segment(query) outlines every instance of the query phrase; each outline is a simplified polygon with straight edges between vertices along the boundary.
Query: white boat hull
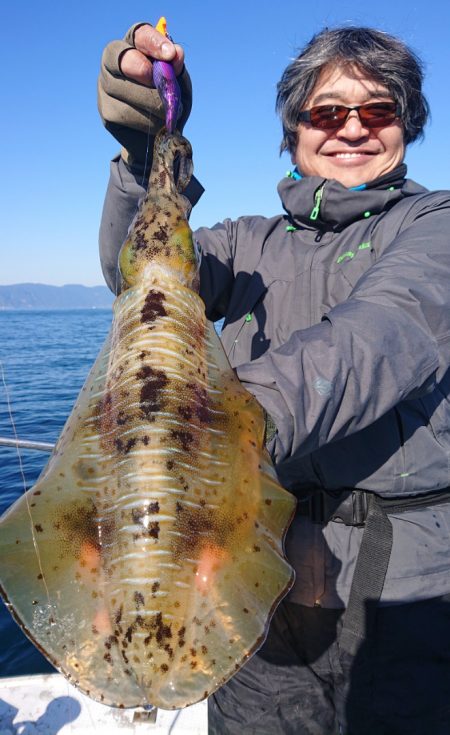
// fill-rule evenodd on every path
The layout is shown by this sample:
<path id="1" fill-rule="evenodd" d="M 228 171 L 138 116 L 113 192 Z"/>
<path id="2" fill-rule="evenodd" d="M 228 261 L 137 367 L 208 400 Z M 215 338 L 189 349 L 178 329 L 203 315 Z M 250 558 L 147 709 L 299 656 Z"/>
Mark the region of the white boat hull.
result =
<path id="1" fill-rule="evenodd" d="M 30 726 L 36 735 L 47 735 L 55 733 L 59 735 L 73 735 L 77 733 L 101 735 L 170 735 L 207 735 L 207 701 L 179 710 L 157 710 L 147 712 L 140 708 L 125 710 L 109 707 L 93 701 L 76 689 L 60 674 L 32 675 L 0 679 L 0 735 L 19 735 L 23 732 L 30 732 Z"/>

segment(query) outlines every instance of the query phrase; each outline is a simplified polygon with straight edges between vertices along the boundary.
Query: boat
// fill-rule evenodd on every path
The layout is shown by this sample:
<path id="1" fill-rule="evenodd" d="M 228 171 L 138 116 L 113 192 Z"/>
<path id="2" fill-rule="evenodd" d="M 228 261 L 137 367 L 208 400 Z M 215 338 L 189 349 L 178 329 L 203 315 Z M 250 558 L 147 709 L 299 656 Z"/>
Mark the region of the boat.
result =
<path id="1" fill-rule="evenodd" d="M 94 733 L 98 735 L 185 735 L 204 735 L 208 732 L 207 723 L 207 704 L 206 700 L 181 710 L 170 710 L 154 709 L 147 711 L 142 708 L 130 709 L 119 709 L 110 707 L 94 701 L 75 688 L 59 673 L 11 677 L 0 679 L 0 735 L 24 735 L 31 732 L 35 735 L 70 735 Z"/>

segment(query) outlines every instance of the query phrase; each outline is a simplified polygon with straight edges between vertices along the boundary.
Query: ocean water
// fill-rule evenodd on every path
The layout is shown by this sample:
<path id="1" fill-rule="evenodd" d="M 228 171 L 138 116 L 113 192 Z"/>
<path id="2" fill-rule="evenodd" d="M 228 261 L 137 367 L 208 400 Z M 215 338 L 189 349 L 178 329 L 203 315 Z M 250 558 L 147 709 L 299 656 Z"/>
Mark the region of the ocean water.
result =
<path id="1" fill-rule="evenodd" d="M 14 432 L 9 411 L 10 407 L 18 438 L 55 443 L 109 329 L 112 314 L 110 310 L 81 310 L 60 311 L 0 311 L 0 437 L 14 438 Z M 0 600 L 0 677 L 52 671 L 52 667 L 27 639 Z M 0 514 L 25 490 L 17 449 L 0 447 Z M 48 459 L 49 454 L 21 448 L 20 453 L 27 489 L 33 485 Z"/>

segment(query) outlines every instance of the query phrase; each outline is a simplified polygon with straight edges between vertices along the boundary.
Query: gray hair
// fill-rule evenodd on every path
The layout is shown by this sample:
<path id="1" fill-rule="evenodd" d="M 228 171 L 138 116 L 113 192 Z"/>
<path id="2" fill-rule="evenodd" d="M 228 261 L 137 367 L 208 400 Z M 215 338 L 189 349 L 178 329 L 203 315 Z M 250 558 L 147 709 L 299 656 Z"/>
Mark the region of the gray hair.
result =
<path id="1" fill-rule="evenodd" d="M 297 57 L 286 68 L 277 87 L 276 109 L 281 118 L 283 129 L 283 137 L 280 150 L 294 152 L 297 140 L 298 116 L 315 88 L 321 72 L 328 65 L 355 66 L 370 78 L 383 84 L 400 107 L 400 114 L 404 130 L 405 144 L 410 143 L 423 135 L 423 129 L 429 114 L 429 107 L 426 99 L 422 92 L 423 74 L 422 62 L 414 52 L 398 39 L 386 33 L 366 27 L 344 27 L 331 30 L 325 29 L 314 36 Z"/>

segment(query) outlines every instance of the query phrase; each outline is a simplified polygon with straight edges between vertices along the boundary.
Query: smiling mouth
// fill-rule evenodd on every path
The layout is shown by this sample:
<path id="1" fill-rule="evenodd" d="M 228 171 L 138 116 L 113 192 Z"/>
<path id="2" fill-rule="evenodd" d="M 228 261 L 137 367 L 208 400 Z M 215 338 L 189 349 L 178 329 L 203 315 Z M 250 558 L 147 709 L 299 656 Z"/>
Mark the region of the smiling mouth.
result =
<path id="1" fill-rule="evenodd" d="M 342 152 L 326 154 L 330 157 L 341 159 L 346 159 L 357 158 L 365 156 L 372 156 L 376 154 L 366 151 L 361 151 L 359 152 Z"/>

